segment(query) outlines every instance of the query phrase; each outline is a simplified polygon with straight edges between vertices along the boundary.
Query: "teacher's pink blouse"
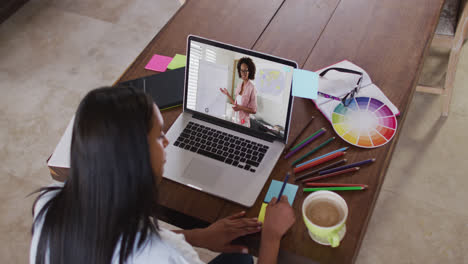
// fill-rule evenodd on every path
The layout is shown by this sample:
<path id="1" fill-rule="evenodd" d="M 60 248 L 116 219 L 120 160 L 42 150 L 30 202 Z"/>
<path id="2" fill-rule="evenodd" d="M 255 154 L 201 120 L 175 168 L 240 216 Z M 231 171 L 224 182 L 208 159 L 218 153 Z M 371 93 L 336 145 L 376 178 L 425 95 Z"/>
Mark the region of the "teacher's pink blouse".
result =
<path id="1" fill-rule="evenodd" d="M 257 110 L 257 92 L 254 84 L 250 81 L 245 85 L 243 93 L 241 94 L 242 98 L 241 106 L 247 107 L 251 109 L 256 112 Z M 249 113 L 243 111 L 239 111 L 239 118 L 240 120 L 244 120 L 244 125 L 250 127 L 250 118 Z M 239 95 L 243 81 L 241 81 L 238 85 L 235 91 L 235 98 Z"/>

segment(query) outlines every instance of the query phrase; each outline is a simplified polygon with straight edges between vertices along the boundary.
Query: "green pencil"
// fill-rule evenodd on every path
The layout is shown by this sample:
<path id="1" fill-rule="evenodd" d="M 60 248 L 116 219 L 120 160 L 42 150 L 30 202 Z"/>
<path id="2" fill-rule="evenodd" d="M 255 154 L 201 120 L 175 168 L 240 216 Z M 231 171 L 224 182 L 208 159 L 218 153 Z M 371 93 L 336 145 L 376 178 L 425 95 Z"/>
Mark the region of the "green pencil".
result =
<path id="1" fill-rule="evenodd" d="M 296 165 L 298 163 L 310 155 L 314 153 L 329 143 L 336 138 L 334 137 L 332 137 L 330 138 L 309 152 L 299 158 L 292 163 L 292 166 Z"/>
<path id="2" fill-rule="evenodd" d="M 306 192 L 311 192 L 323 190 L 334 191 L 343 191 L 360 190 L 364 190 L 365 188 L 361 186 L 358 186 L 354 187 L 326 187 L 308 188 L 304 188 L 303 191 Z"/>
<path id="3" fill-rule="evenodd" d="M 311 138 L 318 134 L 319 133 L 323 130 L 324 130 L 326 129 L 322 128 L 320 129 L 313 134 L 302 141 L 290 149 L 290 151 L 292 151 L 299 147 L 300 146 Z"/>

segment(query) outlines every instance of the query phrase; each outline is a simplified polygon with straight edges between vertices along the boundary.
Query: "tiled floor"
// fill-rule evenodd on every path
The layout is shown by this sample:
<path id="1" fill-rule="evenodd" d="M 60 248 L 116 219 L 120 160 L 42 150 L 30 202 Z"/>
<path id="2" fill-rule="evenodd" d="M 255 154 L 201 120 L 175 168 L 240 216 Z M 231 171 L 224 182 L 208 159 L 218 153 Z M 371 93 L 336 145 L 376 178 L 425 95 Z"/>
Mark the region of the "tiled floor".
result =
<path id="1" fill-rule="evenodd" d="M 112 84 L 181 5 L 178 0 L 159 0 L 155 1 L 137 0 L 83 0 L 79 1 L 63 0 L 30 0 L 26 5 L 0 26 L 0 78 L 2 95 L 0 99 L 0 196 L 0 254 L 2 263 L 26 263 L 28 258 L 30 234 L 32 197 L 26 197 L 30 192 L 51 182 L 45 162 L 57 143 L 82 96 L 91 89 L 99 86 Z M 464 156 L 468 143 L 468 90 L 464 84 L 468 82 L 468 48 L 465 43 L 458 67 L 453 101 L 450 116 L 445 119 L 439 118 L 441 101 L 437 95 L 415 94 L 379 198 L 356 263 L 468 263 L 468 241 L 468 211 L 466 207 L 468 183 L 468 165 Z M 423 73 L 424 82 L 437 82 L 443 78 L 439 69 L 446 65 L 440 50 L 433 50 Z M 206 251 L 200 251 L 203 260 L 209 260 L 213 255 Z"/>

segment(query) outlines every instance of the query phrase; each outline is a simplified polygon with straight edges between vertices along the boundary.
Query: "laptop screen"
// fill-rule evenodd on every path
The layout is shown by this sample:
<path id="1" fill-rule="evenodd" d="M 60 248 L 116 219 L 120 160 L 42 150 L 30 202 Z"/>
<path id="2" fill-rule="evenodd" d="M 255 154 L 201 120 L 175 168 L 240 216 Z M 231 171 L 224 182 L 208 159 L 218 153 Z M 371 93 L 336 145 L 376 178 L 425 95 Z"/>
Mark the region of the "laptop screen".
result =
<path id="1" fill-rule="evenodd" d="M 195 112 L 229 122 L 244 129 L 270 135 L 276 138 L 285 140 L 287 136 L 291 106 L 291 89 L 293 69 L 297 67 L 296 63 L 260 53 L 196 37 L 190 35 L 188 45 L 188 61 L 186 77 L 186 88 L 185 107 Z"/>

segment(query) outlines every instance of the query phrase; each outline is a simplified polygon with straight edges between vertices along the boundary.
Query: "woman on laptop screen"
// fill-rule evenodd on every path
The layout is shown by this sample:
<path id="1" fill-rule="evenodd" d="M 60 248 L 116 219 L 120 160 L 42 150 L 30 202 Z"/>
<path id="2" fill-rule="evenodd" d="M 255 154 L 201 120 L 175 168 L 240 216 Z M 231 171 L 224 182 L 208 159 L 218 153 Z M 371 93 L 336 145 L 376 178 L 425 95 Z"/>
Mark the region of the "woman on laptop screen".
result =
<path id="1" fill-rule="evenodd" d="M 249 81 L 255 79 L 255 75 L 256 69 L 255 65 L 251 58 L 247 57 L 241 58 L 237 64 L 238 77 L 243 80 L 238 85 L 234 93 L 235 99 L 231 96 L 226 88 L 220 88 L 221 92 L 226 95 L 230 102 L 234 105 L 233 109 L 238 115 L 238 123 L 247 127 L 250 127 L 250 114 L 256 114 L 257 110 L 257 92 L 253 82 Z"/>
<path id="2" fill-rule="evenodd" d="M 260 254 L 258 263 L 275 263 L 281 238 L 294 222 L 294 214 L 284 195 L 278 204 L 273 200 L 267 209 L 263 228 L 256 218 L 245 218 L 245 212 L 241 212 L 215 222 L 206 228 L 170 231 L 158 226 L 158 194 L 164 169 L 165 157 L 165 149 L 169 143 L 163 131 L 163 121 L 161 113 L 150 97 L 141 91 L 125 87 L 113 88 L 108 87 L 94 90 L 88 93 L 81 102 L 75 116 L 71 146 L 71 162 L 70 175 L 64 184 L 42 188 L 33 206 L 34 222 L 29 263 L 202 263 L 192 246 L 207 248 L 213 251 L 229 253 L 220 255 L 209 263 L 253 263 L 252 258 L 248 253 L 247 247 L 240 245 L 232 245 L 231 241 L 241 236 L 262 231 Z"/>

